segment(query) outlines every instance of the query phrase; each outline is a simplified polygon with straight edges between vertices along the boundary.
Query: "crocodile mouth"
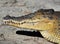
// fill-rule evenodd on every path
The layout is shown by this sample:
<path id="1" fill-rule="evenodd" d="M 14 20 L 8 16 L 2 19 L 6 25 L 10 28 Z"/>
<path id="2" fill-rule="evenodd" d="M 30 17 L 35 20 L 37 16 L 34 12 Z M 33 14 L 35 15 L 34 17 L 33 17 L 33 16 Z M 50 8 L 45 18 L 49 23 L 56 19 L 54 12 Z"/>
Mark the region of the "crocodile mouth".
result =
<path id="1" fill-rule="evenodd" d="M 29 21 L 27 20 L 26 22 L 25 20 L 20 22 L 19 21 L 11 20 L 3 20 L 4 24 L 10 25 L 8 24 L 14 24 L 21 25 L 26 23 L 29 24 L 33 24 L 33 25 L 39 21 L 34 21 L 36 22 L 32 21 L 27 22 Z"/>
<path id="2" fill-rule="evenodd" d="M 48 22 L 45 23 L 44 21 L 40 21 L 39 19 L 32 19 L 34 20 L 30 19 L 27 19 L 19 21 L 18 21 L 11 19 L 5 19 L 3 20 L 4 24 L 9 25 L 15 27 L 27 29 L 31 29 L 38 30 L 40 31 L 49 29 L 53 28 L 53 24 Z"/>
<path id="3" fill-rule="evenodd" d="M 17 19 L 17 17 L 15 17 L 7 16 L 3 18 L 3 20 L 4 24 L 16 27 L 22 28 L 35 29 L 35 26 L 37 30 L 38 29 L 40 28 L 38 28 L 39 26 L 37 28 L 36 25 L 39 21 L 39 19 L 30 19 L 33 17 L 28 18 L 30 17 L 26 17 L 25 19 L 23 18 L 22 20 L 22 17 L 18 18 L 19 20 L 15 20 Z M 25 16 L 24 15 L 24 17 L 25 17 Z M 14 18 L 15 18 L 15 19 L 14 20 Z"/>
<path id="4" fill-rule="evenodd" d="M 7 15 L 7 16 L 3 18 L 4 25 L 5 24 L 14 24 L 21 25 L 25 23 L 34 24 L 40 21 L 38 20 L 40 19 L 32 19 L 33 15 L 31 16 L 27 15 L 25 16 L 15 17 Z M 26 18 L 26 16 L 27 16 L 27 17 Z"/>

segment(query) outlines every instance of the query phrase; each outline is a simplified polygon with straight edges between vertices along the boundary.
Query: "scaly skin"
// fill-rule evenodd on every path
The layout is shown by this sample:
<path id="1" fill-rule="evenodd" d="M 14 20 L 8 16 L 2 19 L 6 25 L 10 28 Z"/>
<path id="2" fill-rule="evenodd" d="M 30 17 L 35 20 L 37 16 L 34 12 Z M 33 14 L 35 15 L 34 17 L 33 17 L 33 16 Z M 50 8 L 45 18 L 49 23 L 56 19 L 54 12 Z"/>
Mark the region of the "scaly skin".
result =
<path id="1" fill-rule="evenodd" d="M 56 43 L 60 44 L 60 14 L 59 16 L 60 12 L 57 12 L 52 9 L 41 9 L 39 10 L 34 13 L 29 14 L 24 16 L 18 17 L 13 17 L 12 15 L 12 17 L 8 15 L 7 16 L 3 18 L 3 20 L 5 23 L 6 24 L 12 26 L 18 27 L 21 28 L 25 28 L 29 29 L 38 30 L 40 31 L 43 37 L 45 37 L 45 39 L 49 40 Z"/>

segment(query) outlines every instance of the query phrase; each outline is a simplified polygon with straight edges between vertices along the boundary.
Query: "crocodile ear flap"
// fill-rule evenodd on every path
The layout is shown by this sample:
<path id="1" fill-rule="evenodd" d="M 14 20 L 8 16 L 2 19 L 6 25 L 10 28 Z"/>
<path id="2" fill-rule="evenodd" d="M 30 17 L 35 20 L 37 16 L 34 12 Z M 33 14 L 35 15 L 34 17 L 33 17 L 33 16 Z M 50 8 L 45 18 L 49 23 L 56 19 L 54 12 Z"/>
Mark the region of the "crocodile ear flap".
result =
<path id="1" fill-rule="evenodd" d="M 3 19 L 7 20 L 12 18 L 10 17 L 12 16 L 6 15 L 8 16 L 3 17 Z"/>

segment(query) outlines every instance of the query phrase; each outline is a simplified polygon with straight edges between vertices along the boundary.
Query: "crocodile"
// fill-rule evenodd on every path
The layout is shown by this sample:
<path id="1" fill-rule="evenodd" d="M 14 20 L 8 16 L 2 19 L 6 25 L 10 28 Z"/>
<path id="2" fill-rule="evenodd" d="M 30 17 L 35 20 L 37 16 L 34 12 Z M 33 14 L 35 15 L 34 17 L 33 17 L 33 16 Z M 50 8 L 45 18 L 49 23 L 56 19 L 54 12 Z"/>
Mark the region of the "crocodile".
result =
<path id="1" fill-rule="evenodd" d="M 32 13 L 22 16 L 17 17 L 8 15 L 4 17 L 3 16 L 3 20 L 4 24 L 16 27 L 20 28 L 24 28 L 33 30 L 37 30 L 41 33 L 44 38 L 52 42 L 60 44 L 60 14 L 59 16 L 60 12 L 58 11 L 53 10 L 55 9 L 40 9 L 38 10 L 33 13 Z"/>

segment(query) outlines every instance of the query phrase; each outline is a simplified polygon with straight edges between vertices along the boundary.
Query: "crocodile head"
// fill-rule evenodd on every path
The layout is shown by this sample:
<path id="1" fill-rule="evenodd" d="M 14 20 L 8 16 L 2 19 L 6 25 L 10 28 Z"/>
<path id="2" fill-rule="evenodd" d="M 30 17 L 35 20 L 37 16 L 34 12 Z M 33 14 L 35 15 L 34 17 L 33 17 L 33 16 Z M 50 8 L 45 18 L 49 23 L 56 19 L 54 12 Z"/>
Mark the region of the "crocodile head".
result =
<path id="1" fill-rule="evenodd" d="M 41 9 L 33 13 L 23 16 L 18 17 L 10 16 L 8 15 L 3 18 L 3 22 L 5 22 L 5 24 L 12 26 L 18 27 L 21 28 L 33 29 L 38 30 L 46 30 L 53 29 L 57 27 L 57 17 L 53 15 L 54 13 L 55 12 L 51 9 L 46 9 L 48 10 L 44 9 Z"/>

